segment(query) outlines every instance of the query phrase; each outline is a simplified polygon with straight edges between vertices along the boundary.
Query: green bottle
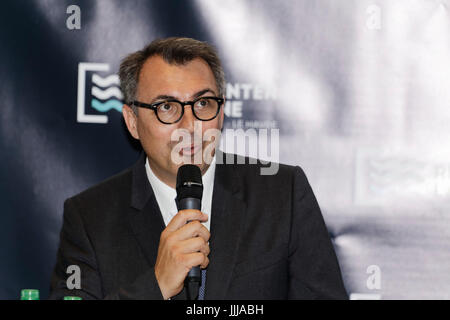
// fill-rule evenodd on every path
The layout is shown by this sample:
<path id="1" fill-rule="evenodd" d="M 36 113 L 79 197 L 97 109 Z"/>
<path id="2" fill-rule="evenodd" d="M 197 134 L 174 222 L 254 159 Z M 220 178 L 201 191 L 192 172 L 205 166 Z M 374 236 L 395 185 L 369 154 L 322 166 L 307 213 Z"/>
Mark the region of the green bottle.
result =
<path id="1" fill-rule="evenodd" d="M 62 299 L 65 300 L 82 300 L 82 299 L 81 297 L 73 296 L 66 296 Z"/>
<path id="2" fill-rule="evenodd" d="M 21 300 L 39 300 L 39 290 L 33 289 L 25 289 L 21 290 Z"/>

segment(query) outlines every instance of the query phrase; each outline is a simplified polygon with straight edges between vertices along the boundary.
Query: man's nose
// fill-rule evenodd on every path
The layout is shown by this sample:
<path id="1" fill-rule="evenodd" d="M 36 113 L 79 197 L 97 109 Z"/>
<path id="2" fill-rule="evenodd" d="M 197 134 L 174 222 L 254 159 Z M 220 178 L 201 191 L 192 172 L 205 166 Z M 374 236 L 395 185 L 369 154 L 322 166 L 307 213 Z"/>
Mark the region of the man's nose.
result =
<path id="1" fill-rule="evenodd" d="M 188 130 L 189 132 L 193 132 L 194 130 L 194 124 L 196 120 L 196 119 L 193 113 L 191 105 L 186 105 L 184 110 L 184 114 L 182 118 L 180 123 L 180 127 L 181 127 Z"/>

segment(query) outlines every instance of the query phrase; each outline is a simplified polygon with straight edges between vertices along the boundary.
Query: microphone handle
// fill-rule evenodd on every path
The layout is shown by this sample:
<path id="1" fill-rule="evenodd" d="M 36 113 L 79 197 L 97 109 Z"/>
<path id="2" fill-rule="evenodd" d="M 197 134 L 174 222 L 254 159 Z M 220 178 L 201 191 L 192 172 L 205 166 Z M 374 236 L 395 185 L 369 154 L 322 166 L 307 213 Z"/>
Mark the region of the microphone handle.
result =
<path id="1" fill-rule="evenodd" d="M 198 266 L 191 268 L 185 280 L 185 283 L 188 288 L 193 286 L 194 284 L 194 288 L 197 288 L 201 286 L 201 271 L 199 266 Z M 177 210 L 192 209 L 201 210 L 201 199 L 188 197 L 190 198 L 186 198 L 179 200 L 177 208 L 179 209 Z M 192 295 L 192 292 L 191 294 L 188 295 Z"/>

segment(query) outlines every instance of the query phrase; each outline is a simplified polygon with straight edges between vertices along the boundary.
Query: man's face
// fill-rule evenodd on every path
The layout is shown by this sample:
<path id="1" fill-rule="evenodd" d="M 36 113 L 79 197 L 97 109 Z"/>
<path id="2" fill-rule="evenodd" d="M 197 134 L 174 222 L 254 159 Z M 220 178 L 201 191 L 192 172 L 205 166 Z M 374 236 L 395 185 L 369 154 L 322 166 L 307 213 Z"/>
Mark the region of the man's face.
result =
<path id="1" fill-rule="evenodd" d="M 223 124 L 223 107 L 218 116 L 211 121 L 200 121 L 195 118 L 192 112 L 192 106 L 185 106 L 185 111 L 181 120 L 173 124 L 164 124 L 159 121 L 154 111 L 144 108 L 138 108 L 138 116 L 135 116 L 131 109 L 125 104 L 123 114 L 128 128 L 133 137 L 140 140 L 144 150 L 147 154 L 152 171 L 164 182 L 174 187 L 178 169 L 182 164 L 175 164 L 172 151 L 176 145 L 186 147 L 177 153 L 181 158 L 191 157 L 193 163 L 194 156 L 199 160 L 199 153 L 206 149 L 210 143 L 216 143 L 213 141 L 202 141 L 203 133 L 209 129 L 221 129 Z M 213 73 L 207 63 L 201 59 L 195 59 L 183 65 L 168 64 L 160 56 L 152 56 L 144 63 L 139 78 L 136 100 L 150 104 L 164 100 L 171 97 L 180 101 L 190 101 L 200 96 L 218 96 L 218 91 Z M 185 133 L 189 133 L 191 140 L 189 145 L 189 141 L 171 141 L 174 130 L 184 129 Z M 202 157 L 201 164 L 196 163 L 204 174 L 209 165 Z M 191 148 L 194 143 L 194 137 L 200 141 L 202 148 L 198 146 Z M 201 130 L 197 128 L 194 133 L 194 122 L 201 125 Z"/>

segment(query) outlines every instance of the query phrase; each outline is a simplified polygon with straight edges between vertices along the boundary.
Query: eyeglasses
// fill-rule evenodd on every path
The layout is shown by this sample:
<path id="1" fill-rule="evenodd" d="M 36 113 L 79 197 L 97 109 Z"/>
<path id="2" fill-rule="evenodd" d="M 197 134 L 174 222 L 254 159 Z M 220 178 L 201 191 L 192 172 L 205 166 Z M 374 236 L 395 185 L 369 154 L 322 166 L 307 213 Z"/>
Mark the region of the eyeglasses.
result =
<path id="1" fill-rule="evenodd" d="M 192 101 L 183 102 L 173 99 L 157 102 L 152 104 L 148 104 L 133 100 L 132 105 L 139 107 L 150 109 L 154 111 L 159 121 L 165 124 L 174 124 L 181 120 L 184 114 L 184 109 L 186 105 L 191 105 L 193 113 L 196 119 L 203 121 L 208 121 L 216 118 L 223 103 L 224 99 L 216 97 L 200 97 Z"/>

